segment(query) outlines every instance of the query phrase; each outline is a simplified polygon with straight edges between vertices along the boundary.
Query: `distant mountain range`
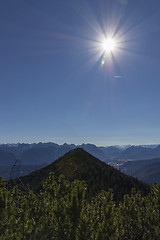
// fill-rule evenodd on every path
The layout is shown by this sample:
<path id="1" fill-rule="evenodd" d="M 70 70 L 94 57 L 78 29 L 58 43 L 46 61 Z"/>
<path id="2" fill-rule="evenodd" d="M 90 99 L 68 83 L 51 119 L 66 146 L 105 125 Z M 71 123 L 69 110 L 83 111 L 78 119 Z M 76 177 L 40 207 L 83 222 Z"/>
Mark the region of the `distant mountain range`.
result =
<path id="1" fill-rule="evenodd" d="M 39 143 L 35 144 L 18 144 L 12 145 L 8 144 L 0 145 L 0 164 L 5 165 L 11 165 L 13 162 L 13 155 L 12 157 L 12 161 L 11 158 L 6 158 L 6 156 L 4 161 L 4 155 L 10 153 L 14 154 L 21 162 L 23 164 L 39 164 L 50 163 L 52 162 L 69 151 L 75 148 L 80 147 L 87 151 L 91 153 L 95 156 L 100 158 L 101 159 L 105 160 L 105 155 L 103 151 L 94 145 L 92 144 L 84 144 L 80 145 L 68 144 L 59 145 L 54 143 Z"/>
<path id="2" fill-rule="evenodd" d="M 135 178 L 131 177 L 108 165 L 102 161 L 96 158 L 81 148 L 76 149 L 72 150 L 67 153 L 62 157 L 55 161 L 49 165 L 25 176 L 21 177 L 10 182 L 12 186 L 15 182 L 19 187 L 25 191 L 26 187 L 34 191 L 38 191 L 41 189 L 44 182 L 48 177 L 50 172 L 54 172 L 54 175 L 56 179 L 61 175 L 63 175 L 68 179 L 72 181 L 76 179 L 85 180 L 88 186 L 88 191 L 87 193 L 89 198 L 94 196 L 102 190 L 108 190 L 112 187 L 116 201 L 122 199 L 123 195 L 130 193 L 132 188 L 134 188 L 141 191 L 143 195 L 148 194 L 150 189 L 148 185 L 140 181 Z"/>
<path id="3" fill-rule="evenodd" d="M 15 166 L 20 166 L 19 176 L 27 174 L 46 165 L 51 163 L 71 150 L 78 148 L 82 148 L 89 153 L 101 160 L 111 165 L 116 166 L 120 163 L 123 164 L 128 161 L 132 160 L 145 160 L 155 158 L 160 158 L 160 145 L 133 146 L 128 145 L 124 147 L 119 146 L 99 147 L 92 144 L 84 144 L 80 145 L 68 144 L 59 145 L 55 143 L 50 142 L 48 143 L 44 143 L 22 144 L 0 144 L 0 175 L 7 179 L 10 176 L 13 165 L 15 164 L 14 170 L 19 169 Z"/>
<path id="4" fill-rule="evenodd" d="M 122 159 L 123 161 L 123 159 L 132 160 L 144 160 L 154 158 L 159 158 L 160 156 L 160 146 L 159 144 L 156 148 L 152 148 L 139 146 L 132 146 L 126 149 L 119 154 L 118 159 Z"/>
<path id="5" fill-rule="evenodd" d="M 132 160 L 149 159 L 153 158 L 160 157 L 160 145 L 135 146 L 130 146 L 130 145 L 123 147 L 119 146 L 99 147 L 95 145 L 91 144 L 84 144 L 80 145 L 68 144 L 59 145 L 51 142 L 47 143 L 41 143 L 26 144 L 0 144 L 0 164 L 8 165 L 12 164 L 12 160 L 3 156 L 6 154 L 11 153 L 15 155 L 23 164 L 31 164 L 29 163 L 40 164 L 49 163 L 55 160 L 59 157 L 64 155 L 67 152 L 75 148 L 82 148 L 91 154 L 100 159 L 107 162 L 115 159 L 128 160 Z M 12 158 L 13 160 L 13 155 Z"/>
<path id="6" fill-rule="evenodd" d="M 132 176 L 136 177 L 141 180 L 147 182 L 148 184 L 152 184 L 156 182 L 156 183 L 160 183 L 160 158 L 156 158 L 158 159 L 145 160 L 135 161 L 129 161 L 125 163 L 120 167 L 121 171 Z"/>

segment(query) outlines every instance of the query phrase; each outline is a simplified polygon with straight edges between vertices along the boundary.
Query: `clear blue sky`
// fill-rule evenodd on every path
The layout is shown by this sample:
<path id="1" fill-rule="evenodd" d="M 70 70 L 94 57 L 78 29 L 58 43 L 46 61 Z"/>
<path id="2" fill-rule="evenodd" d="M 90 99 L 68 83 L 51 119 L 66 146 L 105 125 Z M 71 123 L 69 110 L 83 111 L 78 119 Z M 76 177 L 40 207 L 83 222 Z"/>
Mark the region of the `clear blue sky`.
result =
<path id="1" fill-rule="evenodd" d="M 65 142 L 78 144 L 90 142 L 99 145 L 134 144 L 160 143 L 160 9 L 160 0 L 154 0 L 55 0 L 6 0 L 1 2 L 0 13 L 0 143 L 52 141 L 61 144 Z M 111 32 L 118 41 L 117 50 L 113 51 L 110 57 L 106 56 L 104 66 L 100 65 L 103 58 L 98 44 L 102 37 Z"/>

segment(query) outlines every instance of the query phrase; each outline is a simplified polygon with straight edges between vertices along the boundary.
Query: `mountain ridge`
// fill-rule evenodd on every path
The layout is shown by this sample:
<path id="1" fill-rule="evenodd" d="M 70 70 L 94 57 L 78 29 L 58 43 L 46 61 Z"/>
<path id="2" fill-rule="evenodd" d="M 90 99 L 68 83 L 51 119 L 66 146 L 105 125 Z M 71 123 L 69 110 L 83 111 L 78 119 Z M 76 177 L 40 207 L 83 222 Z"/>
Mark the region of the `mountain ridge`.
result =
<path id="1" fill-rule="evenodd" d="M 72 181 L 75 179 L 84 180 L 88 185 L 88 196 L 93 196 L 102 190 L 108 190 L 112 188 L 115 194 L 115 199 L 121 199 L 124 194 L 131 192 L 131 189 L 134 188 L 141 191 L 143 195 L 149 193 L 149 186 L 146 184 L 134 178 L 129 176 L 110 166 L 98 159 L 93 156 L 81 148 L 77 148 L 70 151 L 49 165 L 45 167 L 20 178 L 14 180 L 18 183 L 20 181 L 26 186 L 35 191 L 39 191 L 41 188 L 43 183 L 48 176 L 50 172 L 54 172 L 55 177 L 59 177 L 62 174 L 68 179 Z"/>
<path id="2" fill-rule="evenodd" d="M 125 163 L 121 166 L 121 171 L 129 175 L 136 177 L 141 180 L 144 181 L 149 184 L 154 184 L 155 182 L 159 184 L 160 182 L 160 158 L 154 158 L 156 159 L 145 160 L 129 161 Z"/>
<path id="3" fill-rule="evenodd" d="M 35 170 L 35 164 L 37 167 L 37 169 L 41 167 L 41 165 L 46 165 L 51 163 L 71 150 L 80 147 L 82 148 L 99 159 L 115 167 L 118 167 L 124 163 L 129 160 L 143 160 L 155 158 L 160 158 L 160 147 L 158 144 L 156 147 L 151 145 L 151 147 L 145 146 L 147 147 L 141 146 L 129 146 L 123 149 L 116 146 L 102 147 L 98 147 L 93 144 L 84 144 L 80 145 L 68 144 L 59 145 L 55 143 L 50 142 L 46 143 L 40 143 L 26 144 L 4 144 L 0 145 L 0 173 L 3 177 L 3 178 L 7 179 L 17 158 L 20 164 L 20 165 L 23 170 L 19 172 L 19 176 L 25 173 L 29 173 Z M 24 167 L 30 165 L 26 169 L 26 171 Z M 3 151 L 5 151 L 5 155 L 8 157 L 5 156 Z"/>

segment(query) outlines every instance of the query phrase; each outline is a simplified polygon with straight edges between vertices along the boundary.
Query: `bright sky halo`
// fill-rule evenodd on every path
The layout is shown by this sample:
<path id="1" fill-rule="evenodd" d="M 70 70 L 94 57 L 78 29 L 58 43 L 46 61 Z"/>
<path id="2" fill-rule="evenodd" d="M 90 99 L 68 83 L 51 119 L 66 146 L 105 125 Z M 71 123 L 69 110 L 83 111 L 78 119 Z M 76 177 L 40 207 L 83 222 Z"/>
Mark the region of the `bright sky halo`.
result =
<path id="1" fill-rule="evenodd" d="M 114 39 L 112 38 L 106 38 L 108 39 L 104 39 L 102 42 L 101 46 L 103 51 L 107 53 L 108 52 L 109 53 L 114 52 L 116 45 L 116 43 Z"/>
<path id="2" fill-rule="evenodd" d="M 106 62 L 106 61 L 110 63 L 112 63 L 112 56 L 116 54 L 117 54 L 117 49 L 118 47 L 117 42 L 117 37 L 116 40 L 114 36 L 114 38 L 110 36 L 104 36 L 100 38 L 99 39 L 99 44 L 98 48 L 97 55 L 99 55 L 97 59 L 100 60 L 102 68 Z"/>

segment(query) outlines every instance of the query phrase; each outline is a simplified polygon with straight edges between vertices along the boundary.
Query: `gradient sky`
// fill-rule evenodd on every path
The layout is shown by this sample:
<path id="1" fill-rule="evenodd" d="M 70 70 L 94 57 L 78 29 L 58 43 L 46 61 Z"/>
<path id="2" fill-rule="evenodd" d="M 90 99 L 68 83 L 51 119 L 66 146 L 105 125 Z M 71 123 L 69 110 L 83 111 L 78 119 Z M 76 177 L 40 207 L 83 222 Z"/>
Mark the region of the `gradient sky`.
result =
<path id="1" fill-rule="evenodd" d="M 61 144 L 65 142 L 78 144 L 90 142 L 99 145 L 145 144 L 160 143 L 160 0 L 50 0 L 6 0 L 1 2 L 0 13 L 0 143 L 33 142 L 45 142 L 52 141 Z M 98 45 L 104 35 L 113 33 L 118 43 L 117 51 L 113 52 L 111 57 L 106 56 L 104 66 L 100 65 L 103 58 L 101 54 L 102 50 Z"/>

